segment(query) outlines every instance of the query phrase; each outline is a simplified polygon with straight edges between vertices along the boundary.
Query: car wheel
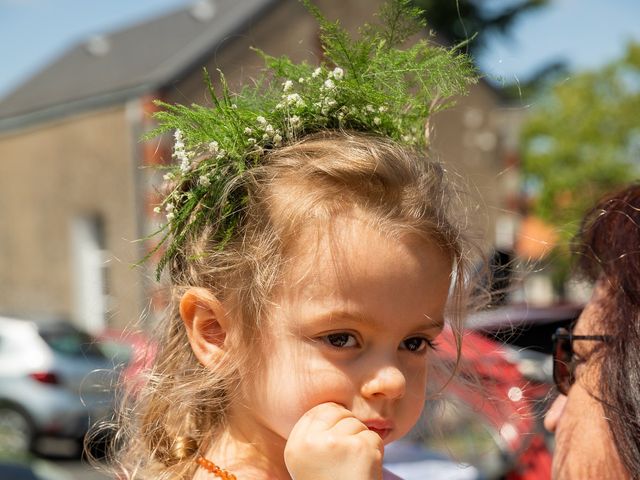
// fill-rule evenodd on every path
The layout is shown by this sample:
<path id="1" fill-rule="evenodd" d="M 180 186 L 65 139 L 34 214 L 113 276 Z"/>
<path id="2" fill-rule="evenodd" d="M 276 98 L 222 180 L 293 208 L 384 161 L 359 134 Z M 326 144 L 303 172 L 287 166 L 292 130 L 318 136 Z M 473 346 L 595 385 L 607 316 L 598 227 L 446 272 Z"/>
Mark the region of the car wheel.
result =
<path id="1" fill-rule="evenodd" d="M 25 414 L 14 408 L 6 406 L 0 406 L 0 452 L 14 454 L 25 454 L 30 451 L 34 440 L 34 430 L 31 421 Z"/>

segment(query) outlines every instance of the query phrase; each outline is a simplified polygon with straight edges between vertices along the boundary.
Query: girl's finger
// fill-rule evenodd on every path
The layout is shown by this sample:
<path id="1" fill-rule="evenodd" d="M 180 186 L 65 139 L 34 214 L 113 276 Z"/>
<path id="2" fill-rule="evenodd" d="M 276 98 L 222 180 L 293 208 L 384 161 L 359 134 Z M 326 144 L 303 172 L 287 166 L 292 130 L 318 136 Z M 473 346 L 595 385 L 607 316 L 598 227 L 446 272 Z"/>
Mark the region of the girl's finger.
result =
<path id="1" fill-rule="evenodd" d="M 356 435 L 361 438 L 366 442 L 373 448 L 377 449 L 381 455 L 384 455 L 384 443 L 381 437 L 376 433 L 368 429 L 358 432 Z"/>
<path id="2" fill-rule="evenodd" d="M 352 416 L 341 419 L 338 421 L 330 431 L 337 434 L 342 435 L 352 435 L 357 434 L 364 431 L 369 431 L 366 425 L 356 418 Z"/>
<path id="3" fill-rule="evenodd" d="M 305 413 L 298 421 L 296 426 L 300 426 L 301 428 L 310 427 L 314 427 L 313 430 L 327 430 L 332 428 L 340 421 L 346 418 L 353 418 L 353 414 L 343 406 L 336 403 L 329 402 L 315 406 Z"/>

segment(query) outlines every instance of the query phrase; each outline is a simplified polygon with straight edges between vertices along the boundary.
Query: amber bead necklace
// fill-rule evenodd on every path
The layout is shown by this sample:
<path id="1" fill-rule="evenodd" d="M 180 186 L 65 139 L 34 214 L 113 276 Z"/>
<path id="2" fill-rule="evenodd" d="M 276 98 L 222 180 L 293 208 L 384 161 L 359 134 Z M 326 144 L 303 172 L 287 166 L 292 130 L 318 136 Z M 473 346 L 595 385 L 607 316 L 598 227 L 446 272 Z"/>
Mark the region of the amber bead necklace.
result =
<path id="1" fill-rule="evenodd" d="M 214 475 L 214 476 L 223 480 L 237 480 L 237 477 L 233 474 L 219 467 L 214 463 L 207 459 L 201 456 L 199 456 L 196 461 L 203 468 Z"/>

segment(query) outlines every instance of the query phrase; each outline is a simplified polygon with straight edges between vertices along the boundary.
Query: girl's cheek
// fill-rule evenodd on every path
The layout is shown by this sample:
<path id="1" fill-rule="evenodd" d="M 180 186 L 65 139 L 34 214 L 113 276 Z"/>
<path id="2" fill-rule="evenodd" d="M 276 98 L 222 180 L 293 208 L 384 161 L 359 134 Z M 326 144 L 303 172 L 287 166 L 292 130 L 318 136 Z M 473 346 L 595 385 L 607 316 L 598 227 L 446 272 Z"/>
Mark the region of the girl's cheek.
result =
<path id="1" fill-rule="evenodd" d="M 427 384 L 429 375 L 429 370 L 427 365 L 417 365 L 406 370 L 406 380 L 407 384 L 406 389 L 406 397 L 411 400 L 413 411 L 418 410 L 418 415 L 422 410 L 426 397 Z"/>
<path id="2" fill-rule="evenodd" d="M 305 388 L 308 403 L 311 404 L 310 408 L 321 403 L 332 402 L 342 404 L 349 402 L 352 395 L 354 382 L 347 372 L 345 372 L 331 365 L 324 365 L 316 368 L 314 374 L 307 377 Z"/>
<path id="3" fill-rule="evenodd" d="M 353 396 L 348 379 L 343 375 L 325 370 L 305 377 L 296 382 L 286 395 L 281 404 L 280 415 L 287 439 L 293 428 L 303 415 L 313 408 L 321 404 L 330 402 L 339 404 L 347 408 L 351 407 Z"/>
<path id="4" fill-rule="evenodd" d="M 430 365 L 431 359 L 428 358 L 421 361 L 409 362 L 405 365 L 405 376 L 407 380 L 407 388 L 417 388 L 420 386 L 426 386 L 427 381 L 430 369 Z"/>

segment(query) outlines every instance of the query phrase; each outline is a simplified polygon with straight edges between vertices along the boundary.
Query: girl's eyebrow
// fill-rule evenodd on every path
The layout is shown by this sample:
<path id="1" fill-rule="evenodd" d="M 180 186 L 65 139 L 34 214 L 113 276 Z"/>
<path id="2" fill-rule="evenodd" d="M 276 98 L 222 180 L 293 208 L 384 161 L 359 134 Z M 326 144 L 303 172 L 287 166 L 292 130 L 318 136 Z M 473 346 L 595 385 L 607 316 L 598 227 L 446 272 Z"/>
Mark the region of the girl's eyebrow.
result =
<path id="1" fill-rule="evenodd" d="M 311 322 L 322 322 L 336 320 L 346 321 L 371 327 L 372 326 L 382 326 L 387 323 L 367 315 L 362 315 L 346 310 L 331 310 L 333 311 L 322 312 L 311 317 Z M 444 319 L 433 319 L 425 314 L 424 315 L 424 321 L 413 326 L 412 329 L 417 331 L 424 330 L 442 329 L 444 326 Z"/>

